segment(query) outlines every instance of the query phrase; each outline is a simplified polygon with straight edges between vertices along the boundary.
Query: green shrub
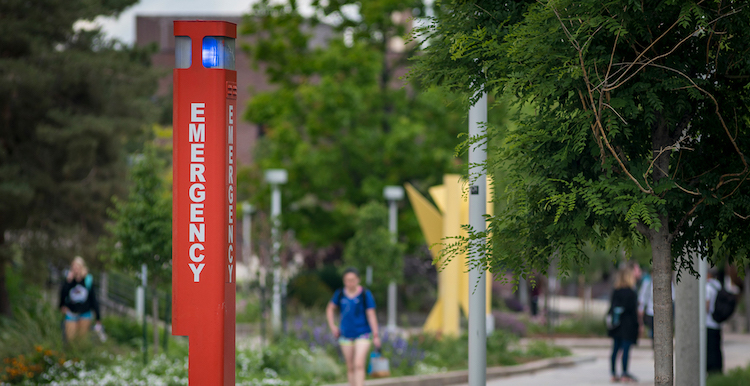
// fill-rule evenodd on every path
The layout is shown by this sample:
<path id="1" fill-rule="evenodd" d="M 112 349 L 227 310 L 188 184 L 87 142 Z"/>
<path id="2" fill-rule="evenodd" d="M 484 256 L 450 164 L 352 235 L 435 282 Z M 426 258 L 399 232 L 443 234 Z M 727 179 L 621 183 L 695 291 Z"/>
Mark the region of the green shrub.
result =
<path id="1" fill-rule="evenodd" d="M 259 322 L 261 318 L 261 307 L 260 300 L 256 297 L 246 294 L 244 299 L 240 303 L 239 298 L 237 304 L 239 305 L 244 303 L 244 307 L 237 308 L 236 319 L 236 323 L 252 323 Z"/>
<path id="2" fill-rule="evenodd" d="M 110 341 L 117 345 L 121 345 L 127 348 L 134 349 L 141 349 L 143 342 L 143 330 L 141 322 L 131 318 L 116 316 L 109 316 L 102 320 L 105 331 Z M 185 338 L 172 336 L 170 335 L 168 339 L 167 353 L 169 357 L 186 357 L 188 354 L 188 348 Z M 153 343 L 153 325 L 148 322 L 146 337 L 149 348 Z M 160 346 L 161 347 L 165 332 L 163 328 L 159 326 Z M 109 350 L 118 353 L 123 350 L 118 350 L 113 347 Z"/>
<path id="3" fill-rule="evenodd" d="M 578 315 L 568 319 L 564 319 L 560 323 L 552 328 L 552 334 L 561 335 L 587 337 L 607 337 L 607 331 L 603 318 L 591 316 L 582 316 Z M 546 325 L 527 320 L 527 327 L 528 335 L 532 336 L 547 335 L 549 331 Z"/>
<path id="4" fill-rule="evenodd" d="M 309 308 L 317 307 L 318 308 L 325 306 L 332 296 L 333 292 L 328 286 L 320 277 L 318 273 L 314 272 L 304 272 L 296 276 L 289 284 L 289 297 L 299 302 L 301 306 Z"/>
<path id="5" fill-rule="evenodd" d="M 465 334 L 459 337 L 444 337 L 439 339 L 433 336 L 425 335 L 419 337 L 419 347 L 425 351 L 424 365 L 450 370 L 464 369 L 468 367 L 468 336 Z M 499 366 L 516 364 L 519 353 L 511 350 L 511 346 L 518 342 L 518 338 L 511 333 L 497 329 L 495 332 L 487 336 L 487 366 Z"/>
<path id="6" fill-rule="evenodd" d="M 441 338 L 430 335 L 423 335 L 419 337 L 419 345 L 425 352 L 424 363 L 429 366 L 433 366 L 449 370 L 464 369 L 468 367 L 468 338 L 465 334 L 459 337 L 445 336 Z"/>
<path id="7" fill-rule="evenodd" d="M 710 375 L 707 381 L 707 386 L 745 386 L 750 385 L 750 364 L 746 368 L 736 368 L 731 370 L 727 373 L 722 375 Z"/>
<path id="8" fill-rule="evenodd" d="M 139 348 L 142 344 L 143 334 L 142 325 L 138 321 L 128 318 L 113 316 L 103 318 L 102 323 L 108 337 L 119 344 L 125 345 L 134 348 Z M 148 339 L 152 337 L 152 335 L 147 335 Z"/>
<path id="9" fill-rule="evenodd" d="M 285 338 L 263 348 L 260 363 L 256 370 L 261 369 L 256 376 L 260 378 L 268 376 L 269 371 L 283 379 L 289 379 L 303 382 L 303 384 L 310 384 L 315 381 L 334 381 L 342 375 L 341 366 L 321 349 L 309 350 L 302 341 L 291 338 Z"/>
<path id="10" fill-rule="evenodd" d="M 61 313 L 46 302 L 37 300 L 33 302 L 20 303 L 24 306 L 14 308 L 14 317 L 11 319 L 0 317 L 0 359 L 19 356 L 23 354 L 32 355 L 36 352 L 35 347 L 39 346 L 58 351 L 62 349 L 63 334 Z"/>
<path id="11" fill-rule="evenodd" d="M 487 336 L 487 366 L 499 366 L 512 365 L 517 363 L 517 352 L 511 351 L 510 347 L 518 342 L 518 337 L 511 332 L 501 330 L 495 330 L 492 334 Z"/>
<path id="12" fill-rule="evenodd" d="M 607 336 L 607 330 L 603 318 L 599 318 L 591 316 L 583 316 L 581 317 L 576 317 L 562 321 L 559 325 L 555 327 L 555 332 L 559 334 L 582 336 Z"/>
<path id="13" fill-rule="evenodd" d="M 527 359 L 537 359 L 567 356 L 571 355 L 571 351 L 566 347 L 557 346 L 546 341 L 542 340 L 530 341 L 523 354 Z"/>

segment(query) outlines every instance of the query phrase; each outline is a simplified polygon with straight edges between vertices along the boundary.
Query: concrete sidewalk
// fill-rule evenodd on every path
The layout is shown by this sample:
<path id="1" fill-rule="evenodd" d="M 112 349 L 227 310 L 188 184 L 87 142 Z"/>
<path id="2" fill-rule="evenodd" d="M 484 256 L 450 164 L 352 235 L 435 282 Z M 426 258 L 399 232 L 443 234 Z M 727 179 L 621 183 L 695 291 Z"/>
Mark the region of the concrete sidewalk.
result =
<path id="1" fill-rule="evenodd" d="M 592 356 L 572 356 L 568 357 L 545 359 L 518 365 L 508 366 L 501 366 L 488 368 L 486 376 L 488 380 L 493 379 L 512 377 L 518 375 L 524 375 L 550 369 L 565 368 L 575 366 L 582 363 L 594 362 L 596 358 Z M 468 370 L 461 370 L 435 374 L 410 376 L 378 379 L 366 380 L 365 386 L 449 386 L 468 382 Z M 347 383 L 341 383 L 328 386 L 347 386 Z"/>
<path id="2" fill-rule="evenodd" d="M 488 380 L 487 386 L 555 386 L 559 385 L 572 386 L 600 386 L 611 385 L 610 373 L 611 343 L 604 339 L 567 339 L 566 343 L 575 345 L 572 349 L 574 355 L 592 357 L 597 359 L 587 363 L 582 363 L 575 367 L 561 368 L 552 369 L 531 374 L 526 374 L 503 379 Z M 726 334 L 723 338 L 723 347 L 725 372 L 736 367 L 747 367 L 750 363 L 750 335 L 738 334 Z M 650 341 L 641 339 L 637 350 L 630 351 L 629 372 L 639 379 L 637 385 L 650 386 L 654 384 L 654 363 L 653 353 L 650 349 Z M 621 368 L 621 361 L 617 361 L 618 374 Z M 454 386 L 467 386 L 466 382 Z M 556 343 L 561 344 L 563 339 L 558 339 Z"/>
<path id="3" fill-rule="evenodd" d="M 571 348 L 573 357 L 551 359 L 522 365 L 488 369 L 487 386 L 600 386 L 611 385 L 610 372 L 611 340 L 607 338 L 557 338 L 552 340 L 555 344 Z M 441 374 L 370 380 L 366 381 L 365 386 L 467 386 L 467 371 L 455 371 Z M 654 370 L 653 353 L 650 340 L 640 339 L 637 348 L 630 353 L 629 372 L 640 380 L 636 385 L 653 386 Z M 750 335 L 740 334 L 724 334 L 723 345 L 725 372 L 735 367 L 746 367 L 750 362 Z M 618 374 L 621 370 L 621 361 L 617 361 Z"/>
<path id="4" fill-rule="evenodd" d="M 608 386 L 612 384 L 609 376 L 610 350 L 603 348 L 577 348 L 572 350 L 575 356 L 583 355 L 592 356 L 596 359 L 574 367 L 560 368 L 543 371 L 506 378 L 487 381 L 486 386 Z M 652 351 L 637 350 L 630 353 L 629 372 L 639 379 L 638 385 L 653 385 L 654 372 Z M 465 382 L 454 386 L 469 386 Z M 621 364 L 618 360 L 617 367 L 619 373 Z"/>

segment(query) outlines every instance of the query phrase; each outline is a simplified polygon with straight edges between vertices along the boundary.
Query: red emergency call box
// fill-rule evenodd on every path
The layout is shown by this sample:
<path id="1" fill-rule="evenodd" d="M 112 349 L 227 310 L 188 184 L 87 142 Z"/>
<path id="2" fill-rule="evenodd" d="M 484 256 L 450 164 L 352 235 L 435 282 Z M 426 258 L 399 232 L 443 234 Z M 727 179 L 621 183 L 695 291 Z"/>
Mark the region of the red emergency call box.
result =
<path id="1" fill-rule="evenodd" d="M 236 103 L 237 92 L 234 54 L 235 50 L 236 24 L 220 21 L 175 21 L 176 60 L 173 78 L 173 317 L 172 335 L 189 336 L 189 385 L 203 386 L 235 384 L 235 232 L 236 214 L 235 193 L 236 189 L 235 122 L 238 118 Z"/>

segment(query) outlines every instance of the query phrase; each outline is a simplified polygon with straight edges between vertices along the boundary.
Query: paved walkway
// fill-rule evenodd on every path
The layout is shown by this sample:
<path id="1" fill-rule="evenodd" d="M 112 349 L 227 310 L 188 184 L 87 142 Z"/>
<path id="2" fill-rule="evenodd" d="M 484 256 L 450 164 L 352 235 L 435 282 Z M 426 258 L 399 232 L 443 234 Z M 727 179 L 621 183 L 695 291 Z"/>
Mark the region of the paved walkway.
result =
<path id="1" fill-rule="evenodd" d="M 580 347 L 572 347 L 573 355 L 596 357 L 596 361 L 578 365 L 574 367 L 545 370 L 532 374 L 522 375 L 488 381 L 486 386 L 608 386 L 612 385 L 609 376 L 610 359 L 611 352 L 606 339 L 579 339 L 580 343 L 571 340 L 567 343 Z M 726 334 L 724 338 L 724 349 L 725 371 L 737 367 L 744 367 L 750 365 L 750 335 Z M 639 385 L 653 385 L 654 372 L 653 353 L 648 347 L 644 339 L 637 349 L 631 351 L 629 366 L 629 372 L 640 380 Z M 619 370 L 622 363 L 618 363 Z M 468 386 L 465 384 L 457 386 Z"/>

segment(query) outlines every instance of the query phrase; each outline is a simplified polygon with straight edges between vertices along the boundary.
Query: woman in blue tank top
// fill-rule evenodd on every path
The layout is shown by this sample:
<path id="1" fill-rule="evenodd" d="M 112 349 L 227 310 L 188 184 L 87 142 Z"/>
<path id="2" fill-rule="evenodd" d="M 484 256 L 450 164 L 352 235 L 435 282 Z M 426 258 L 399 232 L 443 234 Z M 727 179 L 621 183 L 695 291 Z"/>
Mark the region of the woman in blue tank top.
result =
<path id="1" fill-rule="evenodd" d="M 326 309 L 326 315 L 329 327 L 337 338 L 347 365 L 347 373 L 350 386 L 364 386 L 365 374 L 365 365 L 372 339 L 372 342 L 378 349 L 381 345 L 375 311 L 375 302 L 371 292 L 360 286 L 360 279 L 358 271 L 353 268 L 349 268 L 344 271 L 343 278 L 344 288 L 337 290 L 334 294 Z M 339 327 L 335 322 L 335 312 L 338 308 L 341 317 Z"/>

